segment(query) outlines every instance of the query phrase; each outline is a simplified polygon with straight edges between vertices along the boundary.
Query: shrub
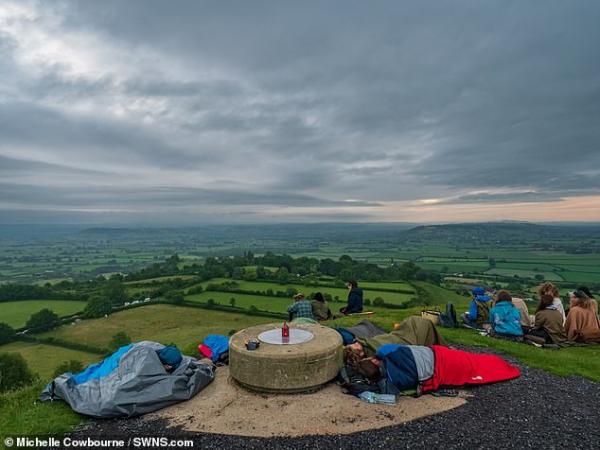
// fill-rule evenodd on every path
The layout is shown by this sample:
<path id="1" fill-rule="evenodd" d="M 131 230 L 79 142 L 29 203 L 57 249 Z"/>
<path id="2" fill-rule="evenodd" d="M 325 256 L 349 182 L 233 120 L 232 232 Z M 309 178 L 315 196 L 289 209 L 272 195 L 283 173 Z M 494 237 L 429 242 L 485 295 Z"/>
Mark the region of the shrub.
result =
<path id="1" fill-rule="evenodd" d="M 90 318 L 95 318 L 110 314 L 112 311 L 112 304 L 111 300 L 103 296 L 96 295 L 91 297 L 86 306 L 84 312 L 85 317 Z"/>
<path id="2" fill-rule="evenodd" d="M 13 338 L 15 334 L 15 330 L 9 325 L 5 323 L 0 323 L 0 345 L 10 342 Z"/>
<path id="3" fill-rule="evenodd" d="M 125 332 L 121 331 L 113 335 L 111 340 L 109 344 L 109 348 L 111 351 L 115 351 L 121 347 L 129 344 L 132 342 L 130 337 L 129 337 Z"/>
<path id="4" fill-rule="evenodd" d="M 366 306 L 370 306 L 371 304 L 370 298 L 369 300 L 368 298 L 364 300 L 363 303 Z"/>
<path id="5" fill-rule="evenodd" d="M 75 374 L 82 371 L 84 367 L 82 362 L 77 360 L 70 360 L 68 361 L 64 361 L 55 368 L 54 372 L 52 377 L 55 378 L 64 373 L 70 372 Z"/>
<path id="6" fill-rule="evenodd" d="M 30 384 L 34 381 L 35 377 L 29 369 L 25 360 L 20 354 L 14 353 L 0 353 L 0 392 L 4 392 Z"/>
<path id="7" fill-rule="evenodd" d="M 204 290 L 201 284 L 193 287 L 188 290 L 188 294 L 199 294 L 203 292 Z"/>
<path id="8" fill-rule="evenodd" d="M 216 301 L 212 298 L 209 298 L 206 303 L 207 307 L 212 308 L 216 305 Z"/>
<path id="9" fill-rule="evenodd" d="M 51 329 L 55 327 L 59 324 L 59 318 L 57 314 L 50 310 L 45 308 L 40 311 L 31 315 L 30 319 L 26 322 L 26 327 L 38 331 L 46 331 Z"/>
<path id="10" fill-rule="evenodd" d="M 376 306 L 384 306 L 385 302 L 383 298 L 381 297 L 376 297 L 373 301 L 373 305 Z"/>

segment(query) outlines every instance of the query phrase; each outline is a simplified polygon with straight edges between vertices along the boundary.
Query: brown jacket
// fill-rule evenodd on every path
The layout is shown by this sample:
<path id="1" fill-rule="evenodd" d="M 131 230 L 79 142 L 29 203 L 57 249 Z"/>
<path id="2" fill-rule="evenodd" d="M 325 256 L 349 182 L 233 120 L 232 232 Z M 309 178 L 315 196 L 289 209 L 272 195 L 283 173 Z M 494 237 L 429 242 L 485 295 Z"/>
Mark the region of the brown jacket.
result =
<path id="1" fill-rule="evenodd" d="M 600 334 L 600 323 L 598 317 L 592 308 L 584 308 L 580 306 L 573 306 L 570 310 L 565 323 L 565 331 L 569 340 L 574 341 L 595 341 Z"/>
<path id="2" fill-rule="evenodd" d="M 563 327 L 563 323 L 562 314 L 556 309 L 547 309 L 547 308 L 540 311 L 535 314 L 535 322 L 534 329 L 542 329 L 546 331 L 555 345 L 566 340 L 566 336 Z"/>

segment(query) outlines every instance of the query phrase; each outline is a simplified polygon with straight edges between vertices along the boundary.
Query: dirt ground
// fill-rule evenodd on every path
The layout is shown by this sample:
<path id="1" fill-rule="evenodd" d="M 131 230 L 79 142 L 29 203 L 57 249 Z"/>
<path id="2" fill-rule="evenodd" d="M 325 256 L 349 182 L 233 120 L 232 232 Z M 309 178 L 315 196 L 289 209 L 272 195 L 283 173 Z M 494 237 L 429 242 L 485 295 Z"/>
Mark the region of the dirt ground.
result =
<path id="1" fill-rule="evenodd" d="M 399 397 L 396 405 L 378 405 L 366 403 L 353 396 L 344 394 L 339 386 L 332 383 L 315 393 L 290 395 L 270 395 L 250 392 L 240 387 L 230 378 L 228 367 L 222 367 L 217 370 L 215 381 L 192 399 L 154 413 L 148 419 L 157 418 L 167 419 L 171 425 L 179 426 L 188 431 L 263 437 L 338 434 L 346 434 L 400 424 L 425 416 L 453 409 L 466 403 L 463 393 L 457 398 L 425 396 L 419 398 Z"/>

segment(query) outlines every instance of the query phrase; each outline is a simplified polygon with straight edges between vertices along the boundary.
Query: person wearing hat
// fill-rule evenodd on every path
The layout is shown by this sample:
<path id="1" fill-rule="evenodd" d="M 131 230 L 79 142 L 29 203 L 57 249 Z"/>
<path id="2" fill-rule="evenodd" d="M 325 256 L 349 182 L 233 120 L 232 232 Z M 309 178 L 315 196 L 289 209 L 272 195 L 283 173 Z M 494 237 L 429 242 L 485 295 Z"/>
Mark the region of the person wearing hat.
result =
<path id="1" fill-rule="evenodd" d="M 157 352 L 157 354 L 166 371 L 170 373 L 177 369 L 181 362 L 183 358 L 181 353 L 176 346 L 167 346 Z"/>
<path id="2" fill-rule="evenodd" d="M 491 306 L 491 297 L 488 295 L 483 287 L 476 287 L 472 289 L 472 299 L 469 305 L 469 310 L 462 315 L 461 317 L 465 325 L 472 328 L 482 328 L 483 324 L 487 322 L 489 317 L 489 313 Z"/>
<path id="3" fill-rule="evenodd" d="M 295 303 L 288 308 L 289 318 L 290 321 L 300 318 L 306 318 L 314 320 L 312 305 L 310 301 L 306 300 L 304 294 L 296 294 L 293 298 Z"/>

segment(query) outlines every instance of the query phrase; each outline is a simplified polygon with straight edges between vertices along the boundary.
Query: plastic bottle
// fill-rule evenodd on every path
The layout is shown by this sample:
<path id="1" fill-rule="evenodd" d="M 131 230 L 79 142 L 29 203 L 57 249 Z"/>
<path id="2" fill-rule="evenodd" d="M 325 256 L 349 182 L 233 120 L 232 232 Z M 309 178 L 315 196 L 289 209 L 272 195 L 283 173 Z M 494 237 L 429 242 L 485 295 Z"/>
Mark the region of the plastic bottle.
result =
<path id="1" fill-rule="evenodd" d="M 367 391 L 359 393 L 358 397 L 362 400 L 369 403 L 378 404 L 386 404 L 391 405 L 396 403 L 396 396 L 391 394 L 378 394 L 373 392 Z"/>

